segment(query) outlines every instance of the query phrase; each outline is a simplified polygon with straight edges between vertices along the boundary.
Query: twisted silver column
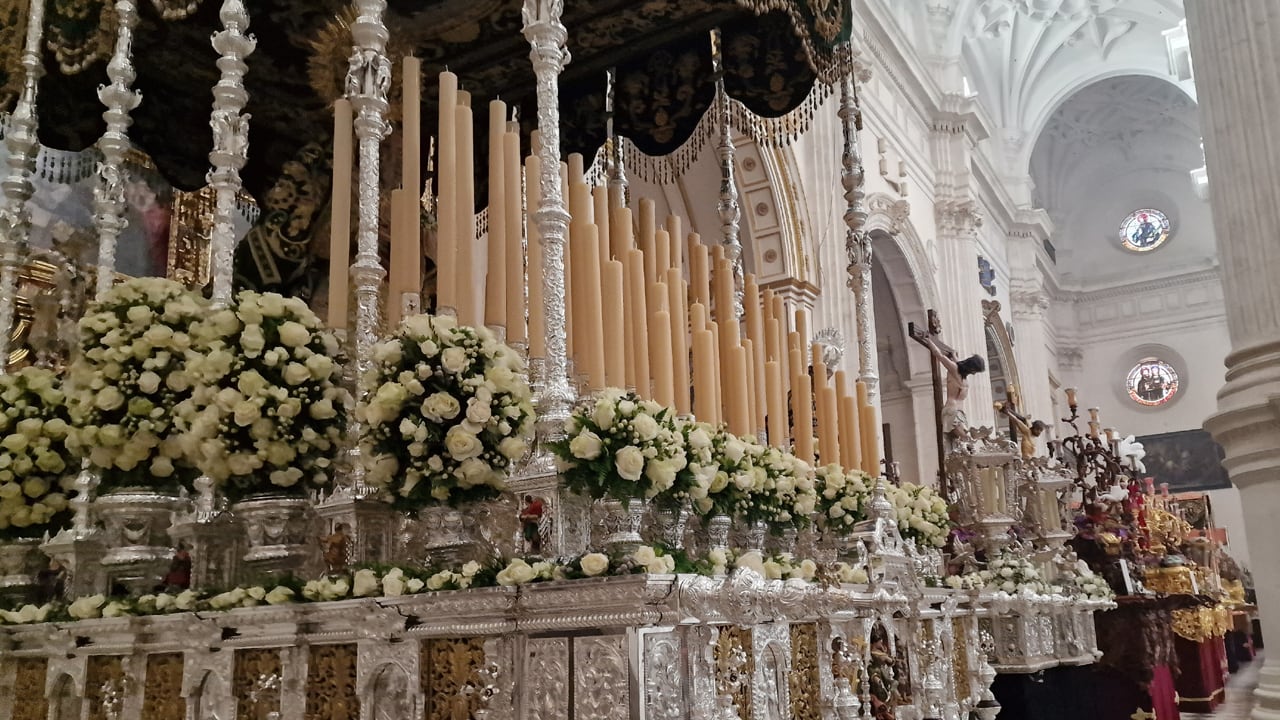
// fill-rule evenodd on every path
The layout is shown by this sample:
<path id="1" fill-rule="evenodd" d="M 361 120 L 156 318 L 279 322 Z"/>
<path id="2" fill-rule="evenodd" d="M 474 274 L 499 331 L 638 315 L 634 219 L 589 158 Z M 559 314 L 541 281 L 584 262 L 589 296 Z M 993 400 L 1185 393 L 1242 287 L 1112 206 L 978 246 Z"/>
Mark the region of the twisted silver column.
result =
<path id="1" fill-rule="evenodd" d="M 125 205 L 123 171 L 125 156 L 132 147 L 127 133 L 132 121 L 130 114 L 141 102 L 141 94 L 131 88 L 136 76 L 131 58 L 133 30 L 138 22 L 137 6 L 133 0 L 117 0 L 115 6 L 117 17 L 117 33 L 114 53 L 106 68 L 110 84 L 98 87 L 98 98 L 107 107 L 103 114 L 107 129 L 96 145 L 103 155 L 103 161 L 98 165 L 99 183 L 94 190 L 95 223 L 99 233 L 99 253 L 97 273 L 96 296 L 100 297 L 113 287 L 117 241 L 128 222 L 124 215 Z"/>
<path id="2" fill-rule="evenodd" d="M 27 203 L 33 192 L 31 176 L 34 171 L 38 147 L 37 132 L 38 122 L 37 105 L 38 83 L 43 71 L 40 53 L 43 39 L 45 0 L 31 0 L 27 29 L 21 63 L 24 75 L 23 88 L 12 113 L 6 139 L 8 172 L 0 182 L 4 200 L 0 205 L 0 374 L 4 373 L 8 363 L 16 297 L 18 269 L 26 256 L 30 217 Z"/>
<path id="3" fill-rule="evenodd" d="M 872 330 L 872 242 L 864 229 L 868 216 L 865 204 L 865 170 L 857 135 L 858 108 L 853 83 L 853 74 L 851 69 L 840 81 L 841 98 L 838 112 L 843 129 L 842 182 L 847 207 L 843 217 L 846 224 L 846 250 L 849 260 L 848 271 L 849 275 L 848 284 L 855 296 L 856 338 L 859 366 L 858 380 L 866 384 L 869 399 L 874 401 L 878 394 L 878 375 L 875 339 Z"/>
<path id="4" fill-rule="evenodd" d="M 209 156 L 212 167 L 206 180 L 215 190 L 215 206 L 211 242 L 212 274 L 212 299 L 215 307 L 226 307 L 231 301 L 235 239 L 233 223 L 236 197 L 242 186 L 239 172 L 247 161 L 249 115 L 241 113 L 248 99 L 248 93 L 244 86 L 244 77 L 248 69 L 245 58 L 254 52 L 257 40 L 245 34 L 251 20 L 242 0 L 224 0 L 219 16 L 225 28 L 212 36 L 212 46 L 221 55 L 217 63 L 222 75 L 213 89 L 214 100 L 210 123 L 213 134 L 213 149 Z"/>
<path id="5" fill-rule="evenodd" d="M 721 222 L 722 242 L 734 276 L 735 317 L 743 317 L 744 270 L 740 237 L 740 225 L 741 213 L 735 175 L 735 148 L 732 138 L 732 116 L 729 100 L 724 84 L 724 74 L 721 50 L 720 32 L 718 28 L 712 31 L 712 55 L 716 92 L 716 110 L 719 120 L 720 137 L 717 148 L 721 177 L 718 212 Z"/>
<path id="6" fill-rule="evenodd" d="M 558 78 L 571 57 L 566 47 L 567 31 L 561 20 L 564 0 L 524 0 L 522 12 L 524 34 L 531 46 L 531 59 L 536 78 L 537 110 L 541 147 L 540 204 L 534 216 L 543 247 L 543 287 L 546 345 L 545 373 L 539 403 L 539 439 L 545 439 L 545 432 L 561 433 L 575 398 L 567 376 L 564 251 L 566 230 L 570 218 L 563 195 L 560 173 L 560 131 Z"/>

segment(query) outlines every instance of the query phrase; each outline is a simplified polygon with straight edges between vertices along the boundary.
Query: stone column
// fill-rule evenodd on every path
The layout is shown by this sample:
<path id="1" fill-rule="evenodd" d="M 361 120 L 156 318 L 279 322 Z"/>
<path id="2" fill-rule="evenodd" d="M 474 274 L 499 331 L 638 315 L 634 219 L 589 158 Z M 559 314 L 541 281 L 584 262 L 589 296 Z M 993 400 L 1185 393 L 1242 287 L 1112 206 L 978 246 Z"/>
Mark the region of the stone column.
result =
<path id="1" fill-rule="evenodd" d="M 1009 255 L 1011 263 L 1010 306 L 1008 313 L 1014 329 L 1014 348 L 1018 364 L 1021 400 L 1019 410 L 1034 420 L 1042 420 L 1049 425 L 1053 424 L 1051 391 L 1048 383 L 1049 363 L 1047 315 L 1050 302 L 1043 275 L 1037 264 L 1037 249 L 1044 237 L 1042 226 L 1031 224 L 1017 224 L 1009 233 Z"/>
<path id="2" fill-rule="evenodd" d="M 1274 521 L 1280 506 L 1280 281 L 1280 129 L 1272 120 L 1280 101 L 1280 5 L 1273 0 L 1187 0 L 1186 7 L 1199 96 L 1212 207 L 1223 277 L 1231 351 L 1226 360 L 1226 384 L 1219 393 L 1219 411 L 1204 424 L 1226 450 L 1225 466 L 1242 496 L 1247 533 L 1252 547 L 1280 547 L 1280 524 Z M 1253 569 L 1264 636 L 1280 639 L 1280 563 L 1270 560 L 1256 563 Z M 1261 671 L 1252 718 L 1280 718 L 1280 657 L 1268 657 Z"/>
<path id="3" fill-rule="evenodd" d="M 987 355 L 981 292 L 977 274 L 977 234 L 983 222 L 981 211 L 973 199 L 953 199 L 939 202 L 936 209 L 941 281 L 944 304 L 939 309 L 943 327 L 942 339 L 955 350 L 958 360 L 976 354 L 986 359 Z M 969 393 L 964 407 L 969 427 L 992 426 L 995 421 L 989 375 L 984 373 L 969 378 Z"/>

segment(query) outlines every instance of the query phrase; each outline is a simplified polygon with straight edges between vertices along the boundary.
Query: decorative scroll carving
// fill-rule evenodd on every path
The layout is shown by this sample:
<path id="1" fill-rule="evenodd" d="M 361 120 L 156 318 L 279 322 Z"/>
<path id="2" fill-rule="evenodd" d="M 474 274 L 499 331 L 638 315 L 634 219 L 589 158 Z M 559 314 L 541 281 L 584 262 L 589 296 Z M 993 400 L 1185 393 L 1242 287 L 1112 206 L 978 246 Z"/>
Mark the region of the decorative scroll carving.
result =
<path id="1" fill-rule="evenodd" d="M 752 651 L 752 635 L 750 629 L 739 626 L 730 626 L 720 629 L 715 650 L 716 674 L 718 694 L 731 696 L 739 711 L 739 717 L 752 718 L 752 687 L 751 680 L 755 671 L 755 661 Z"/>
<path id="2" fill-rule="evenodd" d="M 23 698 L 23 702 L 14 702 L 12 720 L 47 720 L 49 712 L 45 691 L 48 662 L 45 658 L 16 658 L 15 667 L 14 698 Z"/>
<path id="3" fill-rule="evenodd" d="M 469 720 L 474 712 L 481 708 L 481 697 L 474 691 L 479 684 L 480 672 L 485 665 L 484 638 L 443 638 L 424 640 L 421 647 L 420 669 L 421 683 L 425 695 L 427 720 Z"/>
<path id="4" fill-rule="evenodd" d="M 162 653 L 150 655 L 147 658 L 141 720 L 169 720 L 185 717 L 186 703 L 182 695 L 182 686 L 184 667 L 184 659 L 182 653 Z"/>
<path id="5" fill-rule="evenodd" d="M 530 639 L 526 645 L 525 672 L 526 685 L 523 689 L 525 696 L 524 708 L 528 720 L 561 720 L 570 717 L 568 683 L 569 663 L 569 640 L 565 638 L 546 638 L 542 639 Z"/>
<path id="6" fill-rule="evenodd" d="M 791 668 L 788 678 L 790 694 L 790 715 L 795 720 L 821 720 L 821 685 L 818 662 L 818 640 L 817 625 L 813 623 L 804 623 L 791 626 Z"/>
<path id="7" fill-rule="evenodd" d="M 681 665 L 681 651 L 679 637 L 675 632 L 650 633 L 645 636 L 646 647 L 644 673 L 644 685 L 646 716 L 652 720 L 679 720 L 683 718 L 680 688 L 684 686 Z"/>
<path id="8" fill-rule="evenodd" d="M 114 720 L 114 713 L 109 713 L 109 707 L 115 704 L 115 711 L 119 712 L 120 695 L 125 692 L 127 681 L 123 666 L 122 659 L 118 656 L 90 656 L 87 663 L 86 682 L 84 696 L 88 706 L 87 720 Z"/>
<path id="9" fill-rule="evenodd" d="M 268 720 L 268 713 L 280 711 L 280 683 L 282 676 L 280 649 L 244 649 L 236 651 L 232 685 L 237 704 L 237 717 L 248 720 Z"/>
<path id="10" fill-rule="evenodd" d="M 360 716 L 357 692 L 357 646 L 353 643 L 311 646 L 307 668 L 306 697 L 304 719 L 309 720 L 354 720 Z"/>
<path id="11" fill-rule="evenodd" d="M 627 720 L 630 716 L 629 691 L 626 637 L 622 635 L 579 638 L 574 641 L 575 685 L 574 720 Z"/>

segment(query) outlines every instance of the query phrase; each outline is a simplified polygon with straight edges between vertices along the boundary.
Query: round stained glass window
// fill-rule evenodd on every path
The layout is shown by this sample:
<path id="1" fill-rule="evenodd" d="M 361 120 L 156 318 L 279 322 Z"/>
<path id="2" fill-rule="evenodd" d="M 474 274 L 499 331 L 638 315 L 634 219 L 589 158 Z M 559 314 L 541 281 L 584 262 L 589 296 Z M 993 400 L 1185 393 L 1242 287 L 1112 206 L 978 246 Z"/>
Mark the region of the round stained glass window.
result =
<path id="1" fill-rule="evenodd" d="M 1153 250 L 1164 244 L 1170 235 L 1171 223 L 1163 212 L 1151 208 L 1133 211 L 1121 224 L 1119 234 L 1124 249 L 1136 252 L 1145 252 Z"/>
<path id="2" fill-rule="evenodd" d="M 1137 363 L 1129 372 L 1126 379 L 1126 388 L 1131 399 L 1138 404 L 1149 407 L 1160 406 L 1170 401 L 1179 390 L 1179 379 L 1176 371 L 1167 363 L 1156 358 L 1145 358 Z"/>

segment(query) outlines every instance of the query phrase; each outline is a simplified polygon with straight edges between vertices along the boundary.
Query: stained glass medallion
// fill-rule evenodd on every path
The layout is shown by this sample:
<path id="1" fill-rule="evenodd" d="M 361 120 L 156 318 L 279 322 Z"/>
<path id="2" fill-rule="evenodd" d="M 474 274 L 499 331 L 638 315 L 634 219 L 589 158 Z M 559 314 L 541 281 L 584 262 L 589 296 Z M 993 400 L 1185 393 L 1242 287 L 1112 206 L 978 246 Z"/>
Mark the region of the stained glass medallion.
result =
<path id="1" fill-rule="evenodd" d="M 1151 209 L 1141 209 L 1130 213 L 1121 224 L 1119 234 L 1123 247 L 1134 252 L 1146 252 L 1156 249 L 1166 242 L 1169 237 L 1171 229 L 1170 221 L 1162 211 Z"/>
<path id="2" fill-rule="evenodd" d="M 1129 372 L 1126 379 L 1126 389 L 1131 399 L 1140 405 L 1148 407 L 1157 407 L 1169 402 L 1179 390 L 1179 377 L 1173 367 L 1157 358 L 1151 357 L 1140 360 Z"/>

